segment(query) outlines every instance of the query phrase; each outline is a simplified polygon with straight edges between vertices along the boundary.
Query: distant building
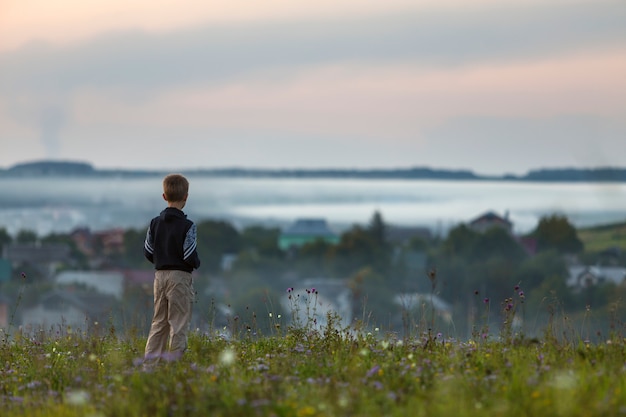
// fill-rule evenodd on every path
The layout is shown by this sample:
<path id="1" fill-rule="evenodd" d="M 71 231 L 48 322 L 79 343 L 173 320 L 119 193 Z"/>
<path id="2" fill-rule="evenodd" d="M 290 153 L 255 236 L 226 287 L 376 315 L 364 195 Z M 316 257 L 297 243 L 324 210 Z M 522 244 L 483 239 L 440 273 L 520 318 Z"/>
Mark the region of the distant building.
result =
<path id="1" fill-rule="evenodd" d="M 513 229 L 513 225 L 508 217 L 508 212 L 503 218 L 494 212 L 490 211 L 477 217 L 470 221 L 469 227 L 476 232 L 483 233 L 492 228 L 497 227 L 501 228 L 512 234 Z"/>
<path id="2" fill-rule="evenodd" d="M 316 326 L 326 326 L 328 313 L 336 313 L 340 322 L 338 324 L 342 327 L 348 326 L 352 321 L 352 292 L 348 285 L 348 280 L 324 278 L 310 278 L 301 281 L 291 292 L 292 297 L 290 300 L 286 297 L 281 300 L 282 307 L 286 311 L 291 311 L 295 315 L 294 319 L 298 320 L 302 324 L 315 320 Z M 312 289 L 317 293 L 311 293 Z"/>
<path id="3" fill-rule="evenodd" d="M 55 281 L 58 285 L 69 286 L 83 286 L 87 289 L 103 294 L 109 295 L 119 299 L 123 298 L 124 288 L 124 273 L 116 271 L 63 271 L 56 276 Z"/>
<path id="4" fill-rule="evenodd" d="M 69 246 L 65 244 L 49 243 L 50 244 L 30 243 L 25 244 L 11 244 L 4 247 L 2 257 L 10 263 L 13 269 L 21 267 L 24 265 L 29 265 L 38 270 L 44 277 L 48 277 L 53 274 L 57 266 L 62 264 L 71 263 L 71 251 Z"/>
<path id="5" fill-rule="evenodd" d="M 447 322 L 452 322 L 452 306 L 448 303 L 436 295 L 432 294 L 414 293 L 404 293 L 402 294 L 397 294 L 394 298 L 394 303 L 406 311 L 416 311 L 432 308 L 437 315 L 441 317 Z"/>
<path id="6" fill-rule="evenodd" d="M 124 277 L 123 286 L 124 287 L 123 291 L 125 295 L 130 293 L 138 289 L 147 294 L 153 294 L 155 271 L 153 270 L 133 269 L 127 269 L 122 272 Z"/>
<path id="7" fill-rule="evenodd" d="M 305 244 L 314 242 L 318 240 L 322 240 L 329 243 L 334 244 L 339 243 L 339 237 L 331 231 L 327 224 L 326 220 L 322 219 L 299 219 L 279 235 L 279 247 L 284 250 L 300 247 Z"/>
<path id="8" fill-rule="evenodd" d="M 113 296 L 89 292 L 76 291 L 72 292 L 57 289 L 45 294 L 38 305 L 32 308 L 25 309 L 22 313 L 21 327 L 27 331 L 50 330 L 62 326 L 64 330 L 70 328 L 86 331 L 92 326 L 99 324 L 105 325 L 110 316 L 112 310 L 116 304 Z"/>
<path id="9" fill-rule="evenodd" d="M 124 238 L 125 230 L 121 228 L 108 229 L 110 230 L 99 231 L 94 233 L 94 237 L 98 245 L 100 245 L 102 249 L 102 254 L 107 255 L 123 253 L 124 249 Z"/>
<path id="10" fill-rule="evenodd" d="M 11 264 L 8 260 L 0 258 L 0 283 L 4 282 L 8 282 L 11 278 L 12 272 L 12 268 Z"/>
<path id="11" fill-rule="evenodd" d="M 118 254 L 124 252 L 124 238 L 125 230 L 121 228 L 117 228 L 95 232 L 91 232 L 90 228 L 81 227 L 73 230 L 70 234 L 71 238 L 75 243 L 79 251 L 88 256 L 92 256 L 97 254 L 104 255 Z"/>
<path id="12" fill-rule="evenodd" d="M 613 266 L 593 266 L 577 265 L 569 267 L 569 276 L 567 280 L 567 285 L 575 290 L 579 290 L 590 287 L 607 283 L 612 283 L 616 285 L 621 285 L 626 283 L 626 268 Z"/>

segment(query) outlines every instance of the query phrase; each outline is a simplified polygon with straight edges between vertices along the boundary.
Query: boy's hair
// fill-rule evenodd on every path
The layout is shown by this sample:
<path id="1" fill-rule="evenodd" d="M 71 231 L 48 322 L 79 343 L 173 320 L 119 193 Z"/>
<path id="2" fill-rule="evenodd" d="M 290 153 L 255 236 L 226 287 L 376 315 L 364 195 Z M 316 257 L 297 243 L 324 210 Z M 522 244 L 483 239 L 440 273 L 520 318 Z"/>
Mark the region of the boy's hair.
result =
<path id="1" fill-rule="evenodd" d="M 189 187 L 189 182 L 183 175 L 179 174 L 168 174 L 163 180 L 163 189 L 165 196 L 166 200 L 170 202 L 176 202 L 185 200 L 187 196 Z"/>

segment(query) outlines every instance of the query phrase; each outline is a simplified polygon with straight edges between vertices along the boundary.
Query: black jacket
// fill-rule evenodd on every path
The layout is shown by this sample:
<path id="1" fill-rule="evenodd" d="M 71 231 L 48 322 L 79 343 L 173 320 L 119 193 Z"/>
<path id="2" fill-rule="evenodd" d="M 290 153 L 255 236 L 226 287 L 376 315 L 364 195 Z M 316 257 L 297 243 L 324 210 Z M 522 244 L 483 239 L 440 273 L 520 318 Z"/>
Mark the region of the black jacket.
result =
<path id="1" fill-rule="evenodd" d="M 144 246 L 144 254 L 147 259 L 154 264 L 156 270 L 179 270 L 191 272 L 200 266 L 200 261 L 196 249 L 197 243 L 196 226 L 180 209 L 169 207 L 161 212 L 159 216 L 152 219 L 146 235 Z"/>

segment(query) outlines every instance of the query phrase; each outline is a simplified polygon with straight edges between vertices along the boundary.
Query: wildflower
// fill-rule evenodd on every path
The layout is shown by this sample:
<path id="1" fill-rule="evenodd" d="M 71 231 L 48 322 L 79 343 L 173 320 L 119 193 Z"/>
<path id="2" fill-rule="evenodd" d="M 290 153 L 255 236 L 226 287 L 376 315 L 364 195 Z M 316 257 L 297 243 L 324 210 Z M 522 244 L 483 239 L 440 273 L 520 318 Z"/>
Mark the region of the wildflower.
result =
<path id="1" fill-rule="evenodd" d="M 286 291 L 287 293 L 291 293 L 293 291 L 293 287 L 288 287 Z"/>
<path id="2" fill-rule="evenodd" d="M 522 291 L 521 290 L 518 294 L 520 298 L 524 298 L 525 296 L 524 292 Z"/>
<path id="3" fill-rule="evenodd" d="M 519 291 L 520 290 L 520 286 L 518 285 L 517 284 L 514 288 L 515 291 Z"/>
<path id="4" fill-rule="evenodd" d="M 235 355 L 236 357 L 234 350 L 231 348 L 226 348 L 220 353 L 219 357 L 219 361 L 222 365 L 227 366 L 228 366 L 232 365 L 235 361 Z"/>
<path id="5" fill-rule="evenodd" d="M 490 303 L 489 302 L 489 298 L 484 298 L 483 302 L 486 304 Z"/>
<path id="6" fill-rule="evenodd" d="M 380 366 L 378 365 L 376 365 L 370 369 L 366 374 L 366 377 L 371 377 L 377 374 L 378 374 L 379 370 L 380 370 Z"/>
<path id="7" fill-rule="evenodd" d="M 84 390 L 78 390 L 74 391 L 71 391 L 66 394 L 65 401 L 69 404 L 78 406 L 87 404 L 89 400 L 89 393 Z"/>
<path id="8" fill-rule="evenodd" d="M 478 289 L 477 291 L 476 289 L 474 292 L 474 295 L 478 295 L 479 293 Z"/>

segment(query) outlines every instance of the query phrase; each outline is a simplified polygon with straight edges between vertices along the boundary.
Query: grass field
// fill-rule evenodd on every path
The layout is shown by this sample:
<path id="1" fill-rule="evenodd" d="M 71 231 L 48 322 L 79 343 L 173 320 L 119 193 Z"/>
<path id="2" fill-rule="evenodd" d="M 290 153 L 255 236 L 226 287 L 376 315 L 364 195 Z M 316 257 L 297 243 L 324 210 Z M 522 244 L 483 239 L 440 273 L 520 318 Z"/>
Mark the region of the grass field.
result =
<path id="1" fill-rule="evenodd" d="M 550 325 L 541 338 L 530 339 L 506 330 L 498 335 L 487 336 L 484 329 L 477 329 L 475 336 L 465 341 L 449 339 L 443 334 L 425 329 L 412 338 L 379 334 L 375 328 L 371 333 L 354 328 L 338 329 L 332 316 L 328 326 L 318 327 L 309 322 L 263 337 L 245 331 L 227 338 L 214 334 L 190 333 L 188 350 L 181 360 L 170 362 L 164 359 L 155 369 L 145 370 L 141 362 L 145 339 L 137 335 L 120 335 L 110 328 L 102 334 L 82 335 L 66 327 L 30 336 L 18 333 L 0 339 L 0 407 L 2 417 L 27 416 L 40 417 L 101 416 L 359 416 L 607 416 L 626 415 L 626 342 L 623 325 L 594 344 L 579 338 L 562 339 L 563 329 Z"/>
<path id="2" fill-rule="evenodd" d="M 612 247 L 617 247 L 626 251 L 626 223 L 619 223 L 602 226 L 598 226 L 589 228 L 585 228 L 578 230 L 578 236 L 584 244 L 585 250 L 589 252 L 597 252 Z"/>

